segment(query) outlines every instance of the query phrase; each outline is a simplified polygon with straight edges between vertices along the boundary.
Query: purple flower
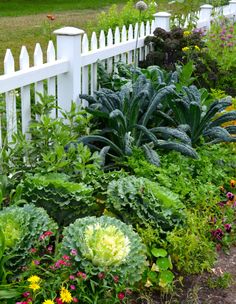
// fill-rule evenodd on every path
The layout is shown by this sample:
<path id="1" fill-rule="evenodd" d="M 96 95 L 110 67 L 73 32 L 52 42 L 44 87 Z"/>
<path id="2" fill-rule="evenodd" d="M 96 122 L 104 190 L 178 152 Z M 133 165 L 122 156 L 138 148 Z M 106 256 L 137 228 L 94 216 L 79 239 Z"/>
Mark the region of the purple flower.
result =
<path id="1" fill-rule="evenodd" d="M 223 231 L 221 230 L 223 229 L 217 228 L 216 230 L 212 230 L 211 233 L 212 237 L 219 241 L 222 240 L 222 239 L 224 235 Z"/>
<path id="2" fill-rule="evenodd" d="M 226 232 L 230 233 L 232 228 L 232 225 L 230 224 L 225 224 L 224 227 L 226 231 Z"/>
<path id="3" fill-rule="evenodd" d="M 229 200 L 233 201 L 234 197 L 234 194 L 230 192 L 229 191 L 226 195 Z"/>
<path id="4" fill-rule="evenodd" d="M 218 206 L 223 207 L 226 205 L 227 201 L 221 201 L 217 203 Z"/>

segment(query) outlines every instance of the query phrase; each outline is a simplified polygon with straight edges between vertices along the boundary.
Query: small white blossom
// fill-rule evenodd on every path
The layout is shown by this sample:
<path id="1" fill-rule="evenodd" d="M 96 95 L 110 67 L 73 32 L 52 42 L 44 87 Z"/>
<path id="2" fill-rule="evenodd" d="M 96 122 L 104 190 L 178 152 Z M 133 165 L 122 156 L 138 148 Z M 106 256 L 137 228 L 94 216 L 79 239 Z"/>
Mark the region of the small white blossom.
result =
<path id="1" fill-rule="evenodd" d="M 146 3 L 143 1 L 138 1 L 135 6 L 137 10 L 141 11 L 145 11 L 148 7 Z"/>

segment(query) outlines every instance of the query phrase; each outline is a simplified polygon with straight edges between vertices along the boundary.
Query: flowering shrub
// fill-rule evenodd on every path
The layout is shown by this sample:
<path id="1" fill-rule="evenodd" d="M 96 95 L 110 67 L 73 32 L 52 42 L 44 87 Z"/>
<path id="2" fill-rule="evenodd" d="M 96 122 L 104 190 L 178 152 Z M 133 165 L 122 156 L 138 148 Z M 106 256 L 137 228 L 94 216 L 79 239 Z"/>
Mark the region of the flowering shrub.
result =
<path id="1" fill-rule="evenodd" d="M 26 262 L 29 257 L 30 249 L 33 248 L 38 241 L 40 237 L 45 239 L 44 240 L 47 244 L 47 238 L 45 234 L 51 233 L 55 233 L 58 227 L 51 218 L 50 219 L 45 210 L 41 208 L 37 208 L 30 204 L 23 207 L 16 206 L 5 208 L 0 212 L 0 229 L 2 230 L 5 241 L 5 255 L 10 257 L 9 258 L 6 263 L 7 268 L 8 266 L 13 272 L 20 266 L 24 266 Z"/>
<path id="2" fill-rule="evenodd" d="M 132 283 L 140 280 L 145 266 L 145 248 L 137 234 L 128 226 L 117 219 L 104 216 L 99 218 L 93 217 L 88 217 L 77 220 L 63 231 L 64 238 L 63 239 L 61 249 L 62 254 L 72 255 L 74 263 L 78 269 L 86 272 L 92 269 L 94 273 L 106 272 L 108 271 L 120 277 L 120 281 Z"/>

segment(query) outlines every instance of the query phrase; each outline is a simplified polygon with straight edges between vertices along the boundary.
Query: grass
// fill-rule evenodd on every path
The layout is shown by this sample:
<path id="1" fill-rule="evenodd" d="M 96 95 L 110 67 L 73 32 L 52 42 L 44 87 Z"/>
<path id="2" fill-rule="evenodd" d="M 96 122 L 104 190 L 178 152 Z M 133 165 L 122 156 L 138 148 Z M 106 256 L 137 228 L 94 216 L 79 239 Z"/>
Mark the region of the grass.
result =
<path id="1" fill-rule="evenodd" d="M 49 0 L 7 0 L 0 0 L 0 17 L 13 16 L 15 17 L 18 16 L 32 15 L 40 13 L 49 13 L 53 14 L 64 11 L 73 10 L 95 9 L 95 10 L 108 5 L 125 3 L 127 0 L 98 0 L 100 1 L 92 0 Z"/>

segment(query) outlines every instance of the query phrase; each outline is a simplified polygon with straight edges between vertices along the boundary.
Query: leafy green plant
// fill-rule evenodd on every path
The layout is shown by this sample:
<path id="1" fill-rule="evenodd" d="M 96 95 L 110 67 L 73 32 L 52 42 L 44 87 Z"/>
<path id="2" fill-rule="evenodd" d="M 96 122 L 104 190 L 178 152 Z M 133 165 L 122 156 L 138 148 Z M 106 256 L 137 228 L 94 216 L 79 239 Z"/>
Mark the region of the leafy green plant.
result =
<path id="1" fill-rule="evenodd" d="M 151 248 L 150 254 L 152 257 L 152 262 L 150 266 L 151 268 L 147 270 L 144 276 L 147 281 L 146 282 L 145 287 L 149 287 L 153 286 L 154 288 L 158 286 L 163 290 L 167 291 L 171 289 L 173 284 L 174 276 L 172 272 L 173 266 L 171 261 L 171 257 L 170 257 L 165 249 L 153 247 L 154 248 Z"/>
<path id="2" fill-rule="evenodd" d="M 158 90 L 154 89 L 151 82 L 143 75 L 139 76 L 132 89 L 132 93 L 124 87 L 120 92 L 116 92 L 106 89 L 102 89 L 95 93 L 96 97 L 81 94 L 81 98 L 86 99 L 89 103 L 88 111 L 94 115 L 101 130 L 98 135 L 86 136 L 81 137 L 78 141 L 88 144 L 98 142 L 104 145 L 98 145 L 96 149 L 102 149 L 101 153 L 107 153 L 115 159 L 119 157 L 124 157 L 132 154 L 133 146 L 142 147 L 144 150 L 148 160 L 155 165 L 159 165 L 158 154 L 151 148 L 154 146 L 161 149 L 165 149 L 176 150 L 186 155 L 193 157 L 197 157 L 196 152 L 191 148 L 189 138 L 183 130 L 178 130 L 171 128 L 158 128 L 159 137 L 158 139 L 153 131 L 163 120 L 157 119 L 158 109 L 162 106 L 162 102 L 172 98 L 175 93 L 174 86 L 172 85 L 162 87 Z"/>
<path id="3" fill-rule="evenodd" d="M 184 129 L 190 138 L 193 146 L 201 145 L 201 137 L 204 137 L 205 142 L 212 144 L 222 142 L 232 142 L 236 141 L 236 137 L 231 135 L 236 133 L 236 130 L 234 126 L 229 126 L 225 128 L 221 126 L 222 124 L 236 119 L 236 111 L 231 111 L 221 115 L 219 115 L 223 110 L 231 105 L 231 98 L 228 97 L 212 102 L 208 108 L 203 106 L 205 102 L 209 97 L 207 90 L 199 90 L 194 86 L 182 87 L 182 95 L 180 92 L 179 98 L 173 99 L 169 99 L 168 102 L 173 115 L 166 115 L 166 117 L 170 122 L 172 118 L 175 122 L 174 126 L 179 126 L 180 129 Z"/>
<path id="4" fill-rule="evenodd" d="M 23 182 L 19 184 L 16 190 L 17 195 L 29 202 L 33 203 L 37 206 L 45 208 L 51 217 L 53 217 L 60 225 L 64 226 L 72 222 L 77 218 L 91 214 L 96 214 L 100 212 L 98 206 L 92 197 L 92 193 L 93 189 L 83 183 L 77 183 L 69 181 L 69 176 L 62 174 L 51 174 L 43 175 L 39 174 L 31 175 L 27 175 Z"/>
<path id="5" fill-rule="evenodd" d="M 142 245 L 140 237 L 133 231 L 131 227 L 114 218 L 103 216 L 99 218 L 89 217 L 77 220 L 63 231 L 64 238 L 63 239 L 61 249 L 62 254 L 68 254 L 68 256 L 73 249 L 77 253 L 73 256 L 73 260 L 79 269 L 86 272 L 93 269 L 93 273 L 106 272 L 108 271 L 119 276 L 120 281 L 133 283 L 140 280 L 145 267 L 145 247 Z"/>
<path id="6" fill-rule="evenodd" d="M 37 208 L 31 204 L 20 207 L 16 206 L 5 208 L 0 212 L 0 227 L 2 232 L 2 236 L 5 240 L 5 245 L 2 249 L 5 247 L 4 255 L 6 256 L 4 263 L 6 268 L 12 271 L 16 271 L 20 266 L 24 266 L 27 262 L 29 258 L 29 253 L 30 249 L 34 247 L 35 244 L 43 233 L 49 231 L 51 232 L 51 234 L 55 233 L 58 228 L 54 221 L 48 216 L 45 210 L 41 208 Z"/>
<path id="7" fill-rule="evenodd" d="M 200 273 L 206 270 L 210 270 L 215 260 L 216 256 L 214 244 L 210 241 L 208 235 L 209 231 L 208 218 L 203 216 L 202 214 L 192 213 L 188 212 L 187 221 L 187 225 L 184 227 L 177 228 L 170 232 L 167 236 L 168 247 L 168 252 L 170 252 L 172 260 L 175 265 L 179 271 L 189 274 Z"/>
<path id="8" fill-rule="evenodd" d="M 143 21 L 143 22 L 150 21 L 153 19 L 153 15 L 156 11 L 156 7 L 154 3 L 153 2 L 149 0 L 145 1 L 147 4 L 147 10 L 143 11 L 141 15 L 140 15 L 138 10 L 135 7 L 135 3 L 137 2 L 133 0 L 129 0 L 123 7 L 117 6 L 116 4 L 111 6 L 108 12 L 103 12 L 98 16 L 98 20 L 96 24 L 96 31 L 99 32 L 103 30 L 107 33 L 109 29 L 115 30 L 116 26 L 121 28 L 124 24 L 127 28 L 131 24 L 135 25 L 135 23 Z M 93 31 L 94 29 L 94 24 L 92 29 Z"/>
<path id="9" fill-rule="evenodd" d="M 138 178 L 134 176 L 129 176 L 127 177 L 121 178 L 116 181 L 112 181 L 108 186 L 107 193 L 107 198 L 106 209 L 123 221 L 128 224 L 132 224 L 135 228 L 137 225 L 144 227 L 151 225 L 153 229 L 157 229 L 161 234 L 171 230 L 176 226 L 182 225 L 185 219 L 185 214 L 184 205 L 179 201 L 179 197 L 166 188 L 161 186 L 156 183 L 144 178 Z"/>
<path id="10" fill-rule="evenodd" d="M 217 288 L 225 289 L 229 287 L 233 282 L 233 278 L 232 274 L 228 272 L 224 272 L 218 276 L 216 276 L 208 278 L 207 283 L 209 287 L 214 289 Z"/>

